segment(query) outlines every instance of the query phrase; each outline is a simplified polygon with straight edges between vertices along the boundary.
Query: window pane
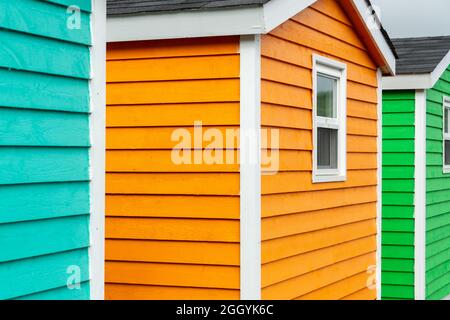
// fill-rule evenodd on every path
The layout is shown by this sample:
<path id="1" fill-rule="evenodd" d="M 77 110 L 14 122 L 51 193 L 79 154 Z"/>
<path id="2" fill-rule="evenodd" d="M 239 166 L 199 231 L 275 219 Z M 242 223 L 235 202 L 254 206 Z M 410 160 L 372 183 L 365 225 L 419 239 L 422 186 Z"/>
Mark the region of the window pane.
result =
<path id="1" fill-rule="evenodd" d="M 450 165 L 450 140 L 445 140 L 445 165 Z"/>
<path id="2" fill-rule="evenodd" d="M 448 116 L 449 110 L 448 108 L 444 108 L 444 132 L 447 133 L 448 133 L 448 119 L 449 121 Z"/>
<path id="3" fill-rule="evenodd" d="M 321 128 L 318 128 L 317 137 L 317 165 L 319 169 L 337 169 L 337 155 L 338 145 L 337 134 L 338 130 Z"/>
<path id="4" fill-rule="evenodd" d="M 334 118 L 336 117 L 336 99 L 337 83 L 337 79 L 335 79 L 318 74 L 317 77 L 317 116 L 323 117 Z"/>

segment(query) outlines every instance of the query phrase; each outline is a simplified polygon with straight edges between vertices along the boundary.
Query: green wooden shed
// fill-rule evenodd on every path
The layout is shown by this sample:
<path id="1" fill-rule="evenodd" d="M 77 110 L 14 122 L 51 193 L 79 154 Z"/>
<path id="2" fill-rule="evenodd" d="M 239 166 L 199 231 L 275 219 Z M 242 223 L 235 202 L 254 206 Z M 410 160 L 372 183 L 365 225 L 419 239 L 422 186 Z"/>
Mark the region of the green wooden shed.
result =
<path id="1" fill-rule="evenodd" d="M 383 91 L 382 202 L 382 240 L 381 244 L 382 268 L 382 299 L 443 299 L 450 296 L 450 113 L 450 37 L 442 37 L 393 39 L 399 57 L 396 76 L 383 78 Z"/>

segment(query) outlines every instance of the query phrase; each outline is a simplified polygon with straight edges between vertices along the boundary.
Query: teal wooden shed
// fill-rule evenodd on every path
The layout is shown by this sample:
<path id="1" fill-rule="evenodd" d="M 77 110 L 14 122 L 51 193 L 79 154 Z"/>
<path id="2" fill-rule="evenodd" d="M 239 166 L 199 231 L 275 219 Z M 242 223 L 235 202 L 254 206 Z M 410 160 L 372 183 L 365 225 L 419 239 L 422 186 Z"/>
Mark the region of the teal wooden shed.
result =
<path id="1" fill-rule="evenodd" d="M 393 41 L 400 58 L 397 62 L 397 76 L 383 79 L 382 212 L 382 299 L 442 299 L 450 296 L 450 125 L 450 37 L 397 39 Z"/>
<path id="2" fill-rule="evenodd" d="M 0 299 L 103 299 L 103 180 L 104 118 L 105 0 L 0 0 Z"/>

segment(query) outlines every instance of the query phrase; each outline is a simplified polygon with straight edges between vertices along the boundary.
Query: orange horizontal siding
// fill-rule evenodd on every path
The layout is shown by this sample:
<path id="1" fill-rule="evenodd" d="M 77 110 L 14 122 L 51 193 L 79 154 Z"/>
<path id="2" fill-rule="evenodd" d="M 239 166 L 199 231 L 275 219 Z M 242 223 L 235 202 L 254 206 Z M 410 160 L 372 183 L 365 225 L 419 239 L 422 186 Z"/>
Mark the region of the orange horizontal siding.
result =
<path id="1" fill-rule="evenodd" d="M 107 283 L 105 286 L 105 298 L 109 300 L 125 300 L 129 299 L 138 300 L 213 300 L 234 300 L 239 299 L 239 290 L 227 289 L 200 288 L 178 287 L 143 285 L 117 284 L 114 283 Z"/>
<path id="2" fill-rule="evenodd" d="M 196 158 L 209 152 L 210 141 L 202 141 L 201 145 L 179 145 L 180 141 L 173 135 L 176 130 L 184 130 L 194 137 L 194 124 L 201 122 L 203 130 L 214 129 L 225 136 L 231 132 L 232 144 L 226 145 L 222 159 L 237 159 L 239 143 L 235 129 L 239 128 L 239 73 L 239 38 L 225 37 L 221 38 L 188 39 L 108 44 L 107 60 L 106 207 L 106 277 L 105 296 L 109 299 L 239 299 L 239 166 L 234 160 L 232 164 L 193 164 Z M 186 151 L 193 163 L 176 164 L 173 155 L 182 156 Z"/>
<path id="3" fill-rule="evenodd" d="M 269 34 L 262 37 L 262 124 L 267 127 L 280 129 L 280 170 L 276 175 L 262 175 L 262 299 L 330 299 L 361 298 L 371 299 L 376 293 L 364 291 L 368 268 L 375 263 L 376 240 L 377 162 L 377 105 L 378 99 L 376 66 L 369 51 L 337 1 L 329 0 L 319 0 L 311 6 L 284 23 Z M 316 54 L 345 63 L 348 75 L 347 90 L 347 177 L 346 182 L 312 183 L 312 54 Z"/>

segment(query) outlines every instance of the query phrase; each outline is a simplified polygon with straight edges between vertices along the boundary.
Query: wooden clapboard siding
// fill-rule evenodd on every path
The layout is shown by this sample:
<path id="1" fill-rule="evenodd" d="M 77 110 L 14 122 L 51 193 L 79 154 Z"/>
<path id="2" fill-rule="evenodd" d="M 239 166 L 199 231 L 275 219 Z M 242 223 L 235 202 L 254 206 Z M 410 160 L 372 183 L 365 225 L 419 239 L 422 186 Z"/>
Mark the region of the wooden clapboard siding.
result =
<path id="1" fill-rule="evenodd" d="M 426 249 L 426 295 L 427 299 L 442 299 L 450 294 L 450 178 L 450 174 L 443 174 L 443 157 L 442 124 L 443 96 L 450 96 L 450 65 L 432 89 L 427 90 L 427 108 L 426 123 L 427 127 L 426 134 L 427 143 L 426 156 L 427 165 L 426 176 Z"/>
<path id="2" fill-rule="evenodd" d="M 0 299 L 89 299 L 89 267 L 88 258 L 89 236 L 89 109 L 90 45 L 91 41 L 90 26 L 91 1 L 86 0 L 62 1 L 0 0 L 0 84 L 1 90 L 0 103 Z M 68 5 L 77 5 L 83 10 L 81 14 L 81 30 L 71 30 L 66 27 Z M 69 290 L 67 286 L 69 265 L 80 267 L 80 290 Z"/>
<path id="3" fill-rule="evenodd" d="M 220 158 L 225 164 L 176 164 L 171 158 L 178 150 L 172 151 L 179 142 L 171 140 L 174 130 L 184 130 L 193 137 L 198 128 L 194 128 L 195 121 L 202 121 L 203 130 L 214 129 L 224 135 L 239 127 L 239 38 L 220 38 L 188 39 L 108 44 L 107 54 L 107 78 L 106 225 L 106 283 L 105 296 L 109 299 L 239 299 L 239 169 L 236 137 L 230 136 L 236 145 L 224 146 Z M 196 143 L 196 151 L 189 145 L 192 161 L 203 155 L 210 142 Z M 228 164 L 227 157 L 233 160 Z"/>
<path id="4" fill-rule="evenodd" d="M 376 67 L 369 54 L 346 15 L 336 1 L 320 0 L 262 38 L 262 124 L 264 128 L 278 129 L 280 133 L 280 167 L 276 175 L 262 175 L 262 299 L 376 299 L 376 290 L 364 290 L 371 274 L 366 270 L 375 263 L 376 240 L 377 132 L 377 86 Z M 347 182 L 312 184 L 312 57 L 313 52 L 346 63 L 348 68 L 347 133 Z"/>
<path id="5" fill-rule="evenodd" d="M 414 223 L 415 153 L 414 143 L 415 139 L 415 91 L 384 91 L 383 96 L 383 132 L 382 207 L 382 299 L 414 299 Z"/>

